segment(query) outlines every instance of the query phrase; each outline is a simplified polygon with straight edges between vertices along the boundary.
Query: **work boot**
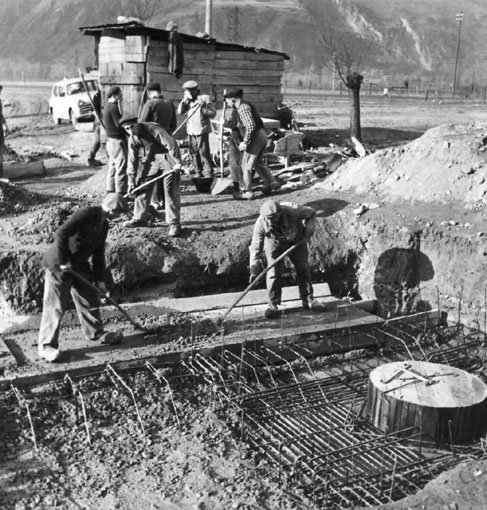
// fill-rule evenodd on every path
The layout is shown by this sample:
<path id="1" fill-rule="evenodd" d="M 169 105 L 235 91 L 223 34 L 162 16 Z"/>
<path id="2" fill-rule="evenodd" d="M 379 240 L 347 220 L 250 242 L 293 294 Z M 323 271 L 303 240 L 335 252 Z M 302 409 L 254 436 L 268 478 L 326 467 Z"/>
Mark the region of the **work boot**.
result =
<path id="1" fill-rule="evenodd" d="M 123 338 L 123 335 L 121 331 L 117 331 L 113 332 L 105 332 L 100 338 L 102 344 L 111 345 L 115 345 L 120 344 Z"/>
<path id="2" fill-rule="evenodd" d="M 245 191 L 241 193 L 242 199 L 247 200 L 253 200 L 255 197 L 254 193 L 251 191 Z"/>
<path id="3" fill-rule="evenodd" d="M 123 223 L 123 227 L 130 228 L 141 227 L 145 227 L 149 226 L 147 220 L 145 220 L 133 218 L 133 219 L 126 221 Z"/>
<path id="4" fill-rule="evenodd" d="M 238 200 L 242 200 L 243 198 L 243 193 L 237 190 L 233 190 L 232 193 L 233 199 Z"/>
<path id="5" fill-rule="evenodd" d="M 103 166 L 103 163 L 100 161 L 94 158 L 88 158 L 87 161 L 88 166 L 93 167 L 98 167 Z"/>
<path id="6" fill-rule="evenodd" d="M 168 236 L 173 237 L 177 237 L 179 236 L 181 232 L 181 228 L 179 224 L 171 224 L 169 228 Z"/>
<path id="7" fill-rule="evenodd" d="M 270 304 L 269 305 L 265 312 L 265 317 L 269 319 L 277 318 L 279 315 L 279 311 L 276 304 Z"/>
<path id="8" fill-rule="evenodd" d="M 267 196 L 271 194 L 272 192 L 277 190 L 281 188 L 281 184 L 276 180 L 268 184 L 264 185 L 262 189 L 263 194 Z"/>
<path id="9" fill-rule="evenodd" d="M 38 352 L 40 357 L 50 362 L 54 362 L 58 360 L 59 359 L 61 354 L 59 350 L 49 345 L 39 345 L 38 348 Z"/>
<path id="10" fill-rule="evenodd" d="M 314 312 L 325 312 L 326 310 L 326 305 L 323 303 L 312 298 L 305 301 L 303 301 L 303 306 L 305 309 L 310 310 Z"/>

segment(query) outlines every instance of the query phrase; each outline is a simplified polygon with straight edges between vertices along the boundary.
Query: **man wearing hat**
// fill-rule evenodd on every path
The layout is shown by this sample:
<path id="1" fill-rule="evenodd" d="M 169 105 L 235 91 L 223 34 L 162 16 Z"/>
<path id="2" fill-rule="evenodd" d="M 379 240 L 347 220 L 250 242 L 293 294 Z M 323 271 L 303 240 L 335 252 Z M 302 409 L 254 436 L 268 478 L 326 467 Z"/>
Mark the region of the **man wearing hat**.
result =
<path id="1" fill-rule="evenodd" d="M 136 188 L 162 174 L 161 180 L 163 181 L 166 222 L 169 226 L 169 236 L 175 237 L 181 233 L 180 220 L 180 210 L 181 206 L 180 193 L 180 174 L 182 163 L 179 147 L 175 139 L 156 123 L 138 123 L 136 118 L 122 118 L 122 124 L 129 135 L 128 148 L 128 187 L 129 193 Z M 149 202 L 154 184 L 145 187 L 136 193 L 133 218 L 123 224 L 127 227 L 133 227 L 148 226 L 150 216 L 149 209 Z"/>
<path id="2" fill-rule="evenodd" d="M 177 123 L 176 110 L 172 102 L 166 99 L 162 94 L 160 84 L 156 82 L 149 82 L 146 87 L 148 99 L 145 103 L 138 117 L 138 122 L 154 122 L 163 128 L 167 133 L 171 134 L 176 128 Z M 151 203 L 152 207 L 157 210 L 163 207 L 163 192 L 161 183 L 159 180 L 153 188 Z"/>
<path id="3" fill-rule="evenodd" d="M 127 188 L 126 169 L 126 150 L 126 138 L 125 133 L 120 124 L 120 120 L 122 115 L 120 104 L 122 97 L 122 92 L 119 86 L 114 86 L 109 89 L 107 95 L 107 101 L 103 113 L 103 119 L 107 137 L 106 148 L 108 156 L 108 169 L 106 181 L 106 189 L 107 193 L 125 193 Z"/>
<path id="4" fill-rule="evenodd" d="M 304 308 L 317 312 L 325 312 L 325 305 L 318 301 L 314 300 L 311 276 L 308 260 L 308 243 L 314 232 L 316 220 L 316 212 L 313 208 L 289 202 L 277 202 L 273 200 L 267 200 L 261 207 L 259 216 L 254 226 L 252 240 L 250 246 L 250 283 L 254 280 L 262 270 L 260 258 L 263 248 L 269 266 L 282 254 L 292 246 L 297 246 L 287 255 L 294 266 L 301 300 Z M 282 287 L 281 278 L 284 260 L 282 260 L 268 271 L 266 275 L 266 282 L 268 294 L 268 308 L 265 313 L 266 318 L 275 318 L 279 316 L 278 306 L 281 302 Z"/>
<path id="5" fill-rule="evenodd" d="M 101 340 L 105 343 L 113 343 L 122 337 L 113 333 L 104 333 L 99 311 L 99 295 L 78 280 L 70 270 L 75 271 L 98 287 L 102 293 L 106 293 L 105 274 L 105 246 L 110 220 L 131 209 L 122 195 L 117 193 L 108 193 L 100 206 L 89 206 L 78 209 L 56 231 L 53 243 L 48 250 L 43 260 L 45 275 L 43 309 L 38 341 L 38 352 L 41 357 L 52 362 L 58 360 L 60 356 L 58 340 L 61 320 L 68 305 L 70 293 L 74 302 L 84 336 L 91 341 Z"/>
<path id="6" fill-rule="evenodd" d="M 256 107 L 243 99 L 243 89 L 233 89 L 225 91 L 224 95 L 227 105 L 235 109 L 237 113 L 236 120 L 237 125 L 231 125 L 232 132 L 232 136 L 242 154 L 241 162 L 244 184 L 244 188 L 240 198 L 251 200 L 255 197 L 252 191 L 252 171 L 255 170 L 263 182 L 263 192 L 267 195 L 280 188 L 280 185 L 275 179 L 263 161 L 263 156 L 267 143 L 267 136 L 264 129 L 264 124 Z"/>
<path id="7" fill-rule="evenodd" d="M 186 128 L 188 136 L 189 149 L 192 156 L 196 177 L 213 177 L 213 164 L 210 154 L 209 135 L 212 130 L 211 125 L 211 119 L 215 118 L 216 114 L 216 110 L 210 99 L 209 95 L 201 94 L 197 82 L 193 80 L 183 83 L 184 94 L 183 98 L 178 107 L 178 114 L 182 115 L 186 113 L 188 118 Z"/>

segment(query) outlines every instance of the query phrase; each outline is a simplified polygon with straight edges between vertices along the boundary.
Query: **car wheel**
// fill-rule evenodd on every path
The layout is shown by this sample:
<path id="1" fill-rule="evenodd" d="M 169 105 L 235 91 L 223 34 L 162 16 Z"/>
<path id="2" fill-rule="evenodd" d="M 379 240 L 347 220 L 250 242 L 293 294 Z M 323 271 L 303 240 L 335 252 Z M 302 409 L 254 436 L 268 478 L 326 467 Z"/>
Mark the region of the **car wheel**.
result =
<path id="1" fill-rule="evenodd" d="M 61 124 L 61 119 L 59 117 L 55 117 L 53 108 L 50 108 L 50 114 L 52 119 L 55 124 Z"/>

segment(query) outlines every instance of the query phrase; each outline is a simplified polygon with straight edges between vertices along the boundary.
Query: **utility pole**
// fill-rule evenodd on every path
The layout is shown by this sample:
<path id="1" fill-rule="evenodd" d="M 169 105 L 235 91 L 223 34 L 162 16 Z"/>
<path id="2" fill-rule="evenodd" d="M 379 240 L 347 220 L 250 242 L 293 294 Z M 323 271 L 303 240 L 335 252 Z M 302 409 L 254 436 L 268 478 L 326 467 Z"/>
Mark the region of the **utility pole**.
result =
<path id="1" fill-rule="evenodd" d="M 212 0 L 206 0 L 206 6 L 205 27 L 205 32 L 210 36 L 208 37 L 212 37 Z"/>
<path id="2" fill-rule="evenodd" d="M 459 54 L 461 35 L 461 27 L 463 19 L 463 12 L 461 12 L 456 14 L 456 19 L 459 23 L 458 35 L 456 53 L 453 82 L 452 91 L 452 98 L 453 98 L 455 94 L 456 82 L 457 68 L 458 64 Z"/>

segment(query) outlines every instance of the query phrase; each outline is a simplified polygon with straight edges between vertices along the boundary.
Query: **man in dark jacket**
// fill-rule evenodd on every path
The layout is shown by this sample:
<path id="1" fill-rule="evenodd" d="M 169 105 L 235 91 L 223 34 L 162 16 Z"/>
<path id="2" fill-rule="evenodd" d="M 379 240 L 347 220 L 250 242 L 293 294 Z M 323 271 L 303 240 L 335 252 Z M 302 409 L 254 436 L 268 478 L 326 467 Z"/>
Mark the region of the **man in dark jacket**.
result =
<path id="1" fill-rule="evenodd" d="M 120 104 L 122 97 L 122 92 L 119 86 L 115 86 L 110 88 L 107 94 L 107 102 L 103 111 L 103 119 L 107 137 L 106 149 L 108 154 L 108 168 L 106 184 L 106 189 L 107 193 L 115 192 L 124 194 L 127 188 L 126 167 L 126 138 L 125 133 L 120 124 L 120 120 L 122 116 Z"/>
<path id="2" fill-rule="evenodd" d="M 102 293 L 106 293 L 105 274 L 105 244 L 109 226 L 109 220 L 130 209 L 122 195 L 115 193 L 109 193 L 100 206 L 88 206 L 77 210 L 62 224 L 55 234 L 55 240 L 44 257 L 43 265 L 46 269 L 45 278 L 43 309 L 38 341 L 38 350 L 41 357 L 51 362 L 59 359 L 60 355 L 58 339 L 61 321 L 68 304 L 70 293 L 74 302 L 85 338 L 95 341 L 101 339 L 109 343 L 104 332 L 98 308 L 99 304 L 99 294 L 78 280 L 71 269 L 96 285 Z"/>
<path id="3" fill-rule="evenodd" d="M 172 102 L 162 95 L 160 84 L 156 82 L 149 82 L 146 88 L 149 99 L 144 105 L 138 117 L 138 122 L 144 123 L 151 122 L 155 123 L 162 127 L 166 132 L 170 134 L 176 129 L 177 123 L 176 110 Z M 156 211 L 164 207 L 164 193 L 161 181 L 159 181 L 154 185 L 151 200 L 151 205 Z"/>
<path id="4" fill-rule="evenodd" d="M 314 300 L 311 276 L 308 260 L 308 243 L 314 232 L 316 220 L 316 212 L 313 208 L 289 202 L 277 202 L 273 200 L 267 200 L 261 207 L 259 216 L 254 226 L 253 235 L 249 250 L 250 254 L 250 283 L 254 280 L 262 270 L 260 258 L 263 247 L 269 267 L 282 254 L 293 245 L 298 245 L 288 256 L 294 266 L 301 300 L 304 308 L 317 312 L 325 312 L 325 305 L 318 301 Z M 266 318 L 274 318 L 279 316 L 278 306 L 281 302 L 282 287 L 281 280 L 283 260 L 267 271 L 266 279 L 269 305 L 265 313 Z"/>
<path id="5" fill-rule="evenodd" d="M 122 124 L 129 135 L 128 148 L 128 189 L 129 193 L 136 188 L 160 175 L 163 182 L 166 223 L 170 226 L 168 236 L 174 237 L 178 236 L 181 230 L 180 223 L 180 210 L 181 206 L 180 191 L 180 174 L 182 166 L 181 154 L 176 140 L 159 125 L 155 123 L 137 123 L 135 118 L 122 118 Z M 147 226 L 149 218 L 149 201 L 154 184 L 150 184 L 137 192 L 134 205 L 134 218 L 124 223 L 125 227 L 134 227 Z"/>

